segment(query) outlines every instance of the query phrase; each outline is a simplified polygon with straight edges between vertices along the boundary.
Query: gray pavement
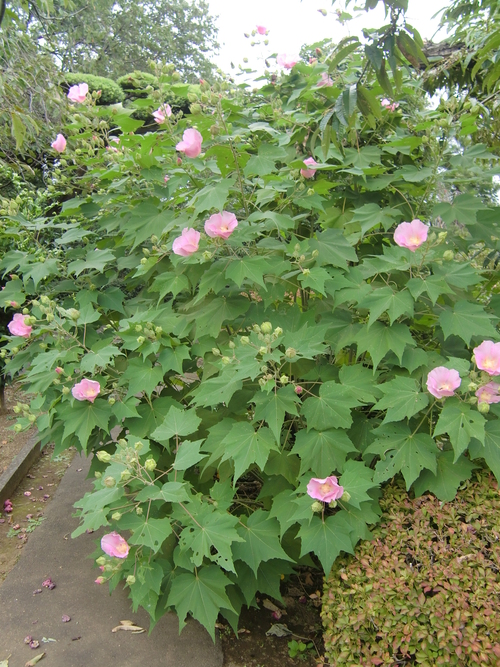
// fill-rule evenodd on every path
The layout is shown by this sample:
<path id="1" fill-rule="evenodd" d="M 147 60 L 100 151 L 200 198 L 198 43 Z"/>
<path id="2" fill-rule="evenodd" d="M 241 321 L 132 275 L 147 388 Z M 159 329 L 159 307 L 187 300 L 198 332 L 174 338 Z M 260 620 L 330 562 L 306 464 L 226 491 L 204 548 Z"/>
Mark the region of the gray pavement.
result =
<path id="1" fill-rule="evenodd" d="M 73 540 L 70 535 L 79 523 L 72 517 L 73 503 L 89 489 L 89 482 L 85 480 L 89 463 L 77 455 L 65 474 L 53 499 L 46 509 L 46 519 L 30 536 L 18 562 L 0 587 L 0 662 L 8 658 L 8 667 L 22 667 L 37 654 L 46 651 L 40 667 L 219 667 L 223 661 L 220 644 L 214 645 L 205 629 L 191 619 L 179 636 L 177 616 L 169 613 L 160 620 L 150 635 L 110 631 L 123 620 L 130 620 L 145 628 L 149 627 L 148 614 L 140 609 L 133 614 L 126 591 L 118 587 L 110 597 L 107 584 L 99 586 L 93 582 L 100 573 L 88 556 L 95 551 L 98 534 L 85 534 Z M 56 589 L 43 588 L 40 594 L 32 595 L 49 576 L 56 583 Z M 35 650 L 24 644 L 24 638 L 29 635 L 40 641 L 40 648 Z M 56 642 L 42 643 L 42 637 L 57 639 Z M 62 623 L 62 615 L 70 616 L 71 622 Z"/>

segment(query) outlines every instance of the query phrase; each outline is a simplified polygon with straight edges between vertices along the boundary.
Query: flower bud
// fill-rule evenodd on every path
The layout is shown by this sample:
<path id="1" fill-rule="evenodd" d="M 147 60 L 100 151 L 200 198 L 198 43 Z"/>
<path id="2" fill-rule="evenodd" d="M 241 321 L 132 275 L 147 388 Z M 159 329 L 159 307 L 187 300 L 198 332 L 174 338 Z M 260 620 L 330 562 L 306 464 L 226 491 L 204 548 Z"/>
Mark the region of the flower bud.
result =
<path id="1" fill-rule="evenodd" d="M 102 450 L 101 450 L 97 452 L 96 456 L 98 460 L 104 463 L 109 463 L 111 460 L 111 456 L 109 452 Z"/>
<path id="2" fill-rule="evenodd" d="M 278 337 L 283 334 L 283 329 L 280 327 L 276 327 L 273 333 L 274 333 L 275 336 Z"/>
<path id="3" fill-rule="evenodd" d="M 289 381 L 289 377 L 286 375 L 282 375 L 280 378 L 280 380 L 281 384 L 286 385 Z"/>
<path id="4" fill-rule="evenodd" d="M 211 259 L 212 259 L 213 255 L 210 251 L 204 251 L 202 254 L 202 256 L 203 260 L 208 261 Z"/>
<path id="5" fill-rule="evenodd" d="M 261 331 L 261 329 L 259 325 L 258 324 L 254 324 L 252 328 L 255 333 L 260 333 Z"/>
<path id="6" fill-rule="evenodd" d="M 101 584 L 105 583 L 105 578 L 102 576 L 100 576 L 96 578 L 95 583 L 97 584 Z"/>
<path id="7" fill-rule="evenodd" d="M 477 404 L 478 400 L 476 396 L 472 396 L 466 401 L 470 404 L 473 405 Z"/>
<path id="8" fill-rule="evenodd" d="M 262 378 L 259 378 L 258 382 L 261 387 L 263 387 L 265 386 L 267 381 L 266 379 L 261 377 Z"/>
<path id="9" fill-rule="evenodd" d="M 319 252 L 316 248 L 315 250 L 313 250 L 312 254 L 312 258 L 317 258 L 319 254 Z"/>
<path id="10" fill-rule="evenodd" d="M 262 333 L 266 334 L 270 334 L 272 332 L 273 328 L 271 323 L 269 322 L 263 322 L 260 327 Z"/>
<path id="11" fill-rule="evenodd" d="M 108 400 L 108 404 L 112 406 L 113 405 L 115 404 L 116 400 L 114 397 L 109 397 Z"/>
<path id="12" fill-rule="evenodd" d="M 140 260 L 140 264 L 144 266 L 145 265 L 147 264 L 147 259 L 148 258 L 144 257 Z"/>
<path id="13" fill-rule="evenodd" d="M 140 451 L 143 447 L 145 445 L 141 442 L 143 441 L 137 441 L 134 446 L 134 448 L 136 451 Z"/>
<path id="14" fill-rule="evenodd" d="M 490 406 L 488 403 L 482 402 L 478 404 L 477 408 L 480 413 L 485 414 L 489 412 L 490 410 Z"/>
<path id="15" fill-rule="evenodd" d="M 135 511 L 138 516 L 142 516 L 143 512 L 143 511 L 142 507 L 138 506 Z"/>
<path id="16" fill-rule="evenodd" d="M 143 325 L 137 324 L 134 328 L 137 333 L 141 332 L 143 327 L 141 326 Z"/>
<path id="17" fill-rule="evenodd" d="M 116 480 L 111 476 L 106 476 L 108 477 L 104 478 L 103 483 L 107 488 L 113 488 L 116 484 Z"/>
<path id="18" fill-rule="evenodd" d="M 137 337 L 137 343 L 140 345 L 142 345 L 145 341 L 146 340 L 144 336 L 141 336 Z"/>
<path id="19" fill-rule="evenodd" d="M 228 345 L 230 349 L 235 349 L 236 346 L 234 342 L 233 341 L 229 341 Z"/>
<path id="20" fill-rule="evenodd" d="M 478 384 L 474 382 L 470 382 L 468 385 L 468 391 L 474 391 L 478 388 Z"/>
<path id="21" fill-rule="evenodd" d="M 329 503 L 329 505 L 328 506 L 333 509 L 337 507 L 337 501 L 333 500 Z"/>
<path id="22" fill-rule="evenodd" d="M 118 445 L 122 447 L 126 447 L 128 444 L 126 440 L 122 438 L 118 440 Z"/>
<path id="23" fill-rule="evenodd" d="M 231 364 L 231 360 L 230 358 L 226 356 L 222 356 L 221 360 L 224 365 L 228 365 Z"/>
<path id="24" fill-rule="evenodd" d="M 295 348 L 291 347 L 290 347 L 286 349 L 285 353 L 285 357 L 288 359 L 293 359 L 295 358 L 297 353 Z"/>
<path id="25" fill-rule="evenodd" d="M 477 372 L 472 370 L 472 371 L 469 372 L 469 376 L 471 380 L 476 380 L 478 376 Z"/>
<path id="26" fill-rule="evenodd" d="M 47 323 L 48 322 L 52 322 L 54 319 L 54 315 L 52 313 L 48 313 L 46 316 Z"/>
<path id="27" fill-rule="evenodd" d="M 447 236 L 448 231 L 443 231 L 445 232 L 440 232 L 438 235 L 438 240 L 441 242 L 445 240 Z"/>
<path id="28" fill-rule="evenodd" d="M 298 396 L 299 395 L 303 392 L 303 388 L 299 385 L 298 384 L 295 388 L 295 392 Z"/>
<path id="29" fill-rule="evenodd" d="M 242 336 L 240 339 L 241 346 L 242 345 L 248 345 L 250 342 L 250 340 L 248 336 Z"/>
<path id="30" fill-rule="evenodd" d="M 129 478 L 130 480 L 131 474 L 129 470 L 123 470 L 121 473 L 120 477 L 121 481 L 128 481 Z"/>
<path id="31" fill-rule="evenodd" d="M 96 479 L 100 479 L 102 477 L 102 473 L 100 471 L 96 471 L 94 472 L 94 476 Z"/>
<path id="32" fill-rule="evenodd" d="M 106 563 L 106 558 L 102 556 L 101 556 L 96 559 L 96 564 L 100 566 L 105 565 Z"/>
<path id="33" fill-rule="evenodd" d="M 446 261 L 452 261 L 454 258 L 454 252 L 451 250 L 446 250 L 443 254 L 443 259 Z"/>
<path id="34" fill-rule="evenodd" d="M 345 491 L 344 490 L 343 496 L 342 494 L 341 500 L 348 503 L 349 502 L 351 498 L 351 494 L 349 492 Z"/>
<path id="35" fill-rule="evenodd" d="M 121 519 L 122 515 L 120 512 L 117 511 L 113 513 L 111 517 L 113 521 L 118 521 Z"/>
<path id="36" fill-rule="evenodd" d="M 322 512 L 323 510 L 323 503 L 319 501 L 316 501 L 312 503 L 311 508 L 313 512 Z"/>
<path id="37" fill-rule="evenodd" d="M 70 392 L 70 388 L 66 386 L 65 385 L 62 389 L 63 396 L 64 395 L 68 395 Z"/>
<path id="38" fill-rule="evenodd" d="M 14 428 L 14 432 L 19 433 L 23 430 L 23 428 L 21 424 L 15 424 Z"/>
<path id="39" fill-rule="evenodd" d="M 126 579 L 126 581 L 127 585 L 131 586 L 132 585 L 135 583 L 136 579 L 134 575 L 128 575 Z"/>
<path id="40" fill-rule="evenodd" d="M 13 409 L 14 413 L 19 414 L 21 413 L 21 407 L 18 405 L 16 405 Z"/>
<path id="41" fill-rule="evenodd" d="M 303 276 L 307 277 L 309 276 L 311 272 L 310 269 L 306 268 L 302 271 Z"/>
<path id="42" fill-rule="evenodd" d="M 156 235 L 152 235 L 151 237 L 151 241 L 153 245 L 155 245 L 157 244 L 159 240 L 157 236 Z"/>
<path id="43" fill-rule="evenodd" d="M 268 352 L 268 351 L 267 347 L 263 346 L 259 348 L 259 354 L 264 355 Z"/>
<path id="44" fill-rule="evenodd" d="M 40 297 L 40 300 L 43 305 L 47 305 L 50 303 L 50 299 L 45 295 L 44 295 Z"/>
<path id="45" fill-rule="evenodd" d="M 149 458 L 145 461 L 144 465 L 145 469 L 150 472 L 154 471 L 156 468 L 156 462 L 154 458 Z"/>
<path id="46" fill-rule="evenodd" d="M 80 311 L 74 308 L 71 308 L 67 310 L 67 312 L 71 319 L 75 321 L 80 317 Z"/>
<path id="47" fill-rule="evenodd" d="M 59 378 L 54 378 L 53 380 L 53 384 L 58 385 L 60 384 L 60 382 Z"/>

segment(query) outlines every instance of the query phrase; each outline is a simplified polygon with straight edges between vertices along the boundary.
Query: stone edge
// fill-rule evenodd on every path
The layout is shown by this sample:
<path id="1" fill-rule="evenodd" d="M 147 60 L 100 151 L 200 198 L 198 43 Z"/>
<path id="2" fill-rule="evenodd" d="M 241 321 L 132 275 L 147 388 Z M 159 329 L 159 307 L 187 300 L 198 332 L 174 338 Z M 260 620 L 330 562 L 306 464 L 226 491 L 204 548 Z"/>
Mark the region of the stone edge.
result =
<path id="1" fill-rule="evenodd" d="M 31 467 L 41 455 L 42 449 L 38 434 L 34 434 L 15 457 L 7 469 L 0 477 L 0 511 L 4 501 L 12 495 Z"/>

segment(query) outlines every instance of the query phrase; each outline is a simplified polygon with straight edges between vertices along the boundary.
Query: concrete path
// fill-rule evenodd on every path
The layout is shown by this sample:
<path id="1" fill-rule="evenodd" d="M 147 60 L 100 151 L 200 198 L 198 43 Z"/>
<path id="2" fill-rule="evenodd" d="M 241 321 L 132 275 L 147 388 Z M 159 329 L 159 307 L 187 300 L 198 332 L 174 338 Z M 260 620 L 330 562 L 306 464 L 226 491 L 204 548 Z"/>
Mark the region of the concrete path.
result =
<path id="1" fill-rule="evenodd" d="M 107 585 L 96 585 L 94 581 L 99 572 L 88 556 L 95 551 L 100 532 L 71 539 L 70 535 L 79 522 L 71 516 L 74 511 L 73 503 L 89 489 L 89 482 L 85 480 L 89 463 L 77 455 L 65 474 L 51 503 L 47 506 L 46 519 L 29 538 L 19 561 L 0 587 L 0 662 L 8 658 L 8 667 L 22 667 L 37 654 L 47 651 L 38 667 L 222 667 L 221 645 L 214 645 L 207 632 L 195 621 L 191 620 L 179 636 L 177 617 L 169 613 L 159 621 L 149 637 L 147 633 L 137 635 L 127 632 L 112 633 L 111 629 L 127 619 L 145 628 L 149 627 L 148 615 L 143 610 L 133 613 L 126 592 L 118 587 L 110 597 Z M 43 587 L 41 594 L 32 595 L 49 576 L 57 586 L 52 590 Z M 40 648 L 33 650 L 23 642 L 28 634 L 40 642 Z M 42 637 L 56 639 L 56 642 L 42 643 Z M 62 615 L 68 615 L 72 620 L 63 624 Z"/>

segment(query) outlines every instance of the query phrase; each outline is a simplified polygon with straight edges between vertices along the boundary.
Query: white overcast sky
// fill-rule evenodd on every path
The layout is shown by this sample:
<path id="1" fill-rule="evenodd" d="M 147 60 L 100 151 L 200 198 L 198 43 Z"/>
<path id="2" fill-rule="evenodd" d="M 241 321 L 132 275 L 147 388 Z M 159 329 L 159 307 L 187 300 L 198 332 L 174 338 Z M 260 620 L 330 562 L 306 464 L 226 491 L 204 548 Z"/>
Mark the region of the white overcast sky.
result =
<path id="1" fill-rule="evenodd" d="M 344 8 L 344 0 L 337 0 L 333 3 L 329 0 L 208 0 L 212 16 L 218 16 L 217 23 L 219 30 L 218 40 L 220 44 L 220 53 L 214 59 L 218 66 L 226 72 L 230 72 L 230 63 L 247 67 L 252 66 L 262 71 L 264 67 L 263 61 L 265 57 L 273 53 L 297 54 L 302 46 L 330 37 L 336 42 L 349 35 L 359 35 L 362 27 L 378 27 L 386 23 L 382 2 L 373 10 L 367 13 L 362 12 L 362 19 L 350 21 L 342 25 L 338 22 L 335 10 Z M 448 0 L 409 0 L 409 8 L 407 14 L 407 22 L 414 26 L 424 38 L 430 39 L 438 29 L 439 17 L 432 18 L 436 12 L 449 4 Z M 252 38 L 246 40 L 244 33 L 250 33 L 257 24 L 266 26 L 269 30 L 269 46 L 260 45 L 251 47 Z M 358 0 L 358 3 L 351 2 L 347 10 L 352 14 L 355 5 L 364 6 L 364 0 Z M 318 10 L 325 9 L 329 12 L 325 18 Z M 443 39 L 445 35 L 440 33 L 435 40 Z M 248 65 L 242 61 L 246 56 L 250 60 Z"/>

